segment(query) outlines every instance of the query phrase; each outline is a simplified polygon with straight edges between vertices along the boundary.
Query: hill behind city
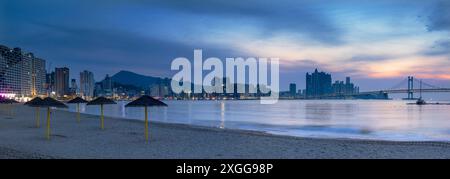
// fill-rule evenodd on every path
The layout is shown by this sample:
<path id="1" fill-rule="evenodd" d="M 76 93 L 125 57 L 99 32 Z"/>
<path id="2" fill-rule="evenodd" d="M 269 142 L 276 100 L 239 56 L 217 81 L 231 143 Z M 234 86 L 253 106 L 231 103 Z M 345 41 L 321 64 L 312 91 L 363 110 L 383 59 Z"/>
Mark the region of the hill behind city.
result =
<path id="1" fill-rule="evenodd" d="M 146 88 L 155 84 L 158 84 L 164 81 L 170 79 L 165 79 L 157 77 L 147 76 L 128 71 L 122 70 L 111 77 L 111 78 L 113 82 L 125 85 L 130 85 L 138 87 Z"/>

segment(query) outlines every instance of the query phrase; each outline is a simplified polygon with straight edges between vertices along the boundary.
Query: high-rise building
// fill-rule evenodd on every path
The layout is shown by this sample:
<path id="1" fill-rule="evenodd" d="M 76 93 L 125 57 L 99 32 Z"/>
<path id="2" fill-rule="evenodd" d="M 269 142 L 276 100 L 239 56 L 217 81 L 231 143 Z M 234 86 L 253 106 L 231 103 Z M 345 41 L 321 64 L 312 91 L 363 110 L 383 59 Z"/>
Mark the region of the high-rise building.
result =
<path id="1" fill-rule="evenodd" d="M 332 92 L 332 82 L 331 75 L 327 73 L 323 72 L 318 72 L 318 71 L 316 68 L 313 74 L 306 73 L 306 96 L 309 97 L 320 97 L 321 95 L 325 95 L 333 93 Z"/>
<path id="2" fill-rule="evenodd" d="M 10 96 L 19 97 L 27 97 L 44 94 L 45 92 L 43 87 L 45 79 L 45 60 L 38 58 L 34 57 L 33 53 L 25 53 L 19 48 L 11 49 L 5 46 L 0 45 L 0 93 L 5 94 L 10 94 Z"/>
<path id="3" fill-rule="evenodd" d="M 343 81 L 336 81 L 332 84 L 333 94 L 345 94 L 346 92 L 346 86 Z"/>
<path id="4" fill-rule="evenodd" d="M 105 78 L 101 81 L 97 83 L 95 83 L 94 92 L 94 96 L 105 96 L 112 97 L 115 95 L 113 89 L 113 82 L 111 77 L 107 74 Z"/>
<path id="5" fill-rule="evenodd" d="M 56 95 L 59 97 L 70 94 L 69 93 L 69 68 L 65 67 L 61 67 L 63 68 L 55 68 L 55 78 L 56 84 L 55 82 L 56 90 Z"/>
<path id="6" fill-rule="evenodd" d="M 93 73 L 89 71 L 86 70 L 80 73 L 80 95 L 84 98 L 91 99 L 94 95 L 95 82 Z"/>
<path id="7" fill-rule="evenodd" d="M 94 96 L 98 97 L 99 96 L 104 96 L 102 88 L 102 82 L 95 82 L 94 87 Z"/>
<path id="8" fill-rule="evenodd" d="M 111 92 L 112 90 L 112 81 L 111 77 L 107 74 L 105 78 L 102 82 L 102 88 L 104 91 Z"/>
<path id="9" fill-rule="evenodd" d="M 32 87 L 34 90 L 35 95 L 39 95 L 46 94 L 45 86 L 46 78 L 46 72 L 45 67 L 46 63 L 45 60 L 38 58 L 33 58 L 32 67 Z"/>
<path id="10" fill-rule="evenodd" d="M 295 97 L 296 95 L 297 90 L 296 85 L 295 83 L 290 83 L 289 86 L 289 93 L 291 97 Z"/>
<path id="11" fill-rule="evenodd" d="M 5 46 L 0 46 L 0 54 L 1 52 L 0 59 L 0 92 L 4 95 L 8 94 L 9 95 L 14 95 L 21 94 L 22 90 L 21 81 L 21 71 L 22 73 L 21 61 L 22 61 L 20 49 L 16 48 L 15 49 L 11 49 Z"/>
<path id="12" fill-rule="evenodd" d="M 151 87 L 150 88 L 150 96 L 157 97 L 161 96 L 160 94 L 160 90 L 159 85 L 155 85 Z"/>
<path id="13" fill-rule="evenodd" d="M 71 79 L 71 83 L 70 88 L 75 89 L 77 88 L 76 79 Z"/>
<path id="14" fill-rule="evenodd" d="M 53 93 L 53 91 L 54 93 L 56 89 L 55 82 L 56 84 L 55 77 L 55 72 L 53 71 L 51 72 L 46 74 L 46 77 L 45 88 L 47 91 L 47 95 L 49 95 Z"/>
<path id="15" fill-rule="evenodd" d="M 27 53 L 22 55 L 21 66 L 22 66 L 21 75 L 21 84 L 22 90 L 21 94 L 24 96 L 32 96 L 36 94 L 34 89 L 33 86 L 33 76 L 32 71 L 33 57 L 34 59 L 33 54 Z"/>
<path id="16" fill-rule="evenodd" d="M 70 91 L 69 89 L 71 95 L 77 95 L 78 93 L 78 87 L 76 81 L 76 79 L 71 79 L 70 87 Z"/>
<path id="17" fill-rule="evenodd" d="M 346 77 L 345 89 L 345 93 L 348 94 L 354 94 L 355 92 L 355 85 L 352 83 L 351 82 L 350 77 Z"/>
<path id="18" fill-rule="evenodd" d="M 344 84 L 344 81 L 335 81 L 335 83 L 333 83 L 332 88 L 334 94 L 355 94 L 359 93 L 359 87 L 356 86 L 352 83 L 351 82 L 350 77 L 346 77 L 346 80 Z"/>
<path id="19" fill-rule="evenodd" d="M 167 84 L 161 83 L 160 84 L 156 84 L 151 87 L 150 90 L 150 95 L 156 97 L 165 97 L 169 95 L 169 88 Z"/>

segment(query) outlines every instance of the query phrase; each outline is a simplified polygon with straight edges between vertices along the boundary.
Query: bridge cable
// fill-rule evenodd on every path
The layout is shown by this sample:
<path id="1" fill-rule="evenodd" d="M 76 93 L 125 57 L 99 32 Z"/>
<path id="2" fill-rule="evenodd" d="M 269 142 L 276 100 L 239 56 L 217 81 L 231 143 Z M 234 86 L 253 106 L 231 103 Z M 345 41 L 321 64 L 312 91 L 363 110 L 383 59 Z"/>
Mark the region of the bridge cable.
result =
<path id="1" fill-rule="evenodd" d="M 439 89 L 442 87 L 440 87 L 426 83 L 427 82 L 422 81 L 422 85 L 435 89 Z M 420 80 L 416 79 L 414 79 L 414 81 L 420 84 Z M 418 87 L 420 86 L 416 85 L 414 85 Z"/>
<path id="2" fill-rule="evenodd" d="M 403 80 L 399 83 L 388 89 L 388 90 L 392 90 L 402 88 L 400 87 L 404 86 L 404 84 L 407 84 L 408 80 L 407 78 Z"/>

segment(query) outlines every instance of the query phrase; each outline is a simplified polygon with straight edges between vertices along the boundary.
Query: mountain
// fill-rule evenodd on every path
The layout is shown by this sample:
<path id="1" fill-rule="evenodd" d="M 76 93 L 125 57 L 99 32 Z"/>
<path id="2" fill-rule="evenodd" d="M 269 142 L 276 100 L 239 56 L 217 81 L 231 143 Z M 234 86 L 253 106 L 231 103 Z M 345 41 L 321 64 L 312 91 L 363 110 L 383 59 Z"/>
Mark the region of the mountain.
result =
<path id="1" fill-rule="evenodd" d="M 132 85 L 138 87 L 147 88 L 152 85 L 161 83 L 162 82 L 166 82 L 170 79 L 165 79 L 157 77 L 147 76 L 128 71 L 120 71 L 111 77 L 111 78 L 113 82 L 125 85 Z"/>

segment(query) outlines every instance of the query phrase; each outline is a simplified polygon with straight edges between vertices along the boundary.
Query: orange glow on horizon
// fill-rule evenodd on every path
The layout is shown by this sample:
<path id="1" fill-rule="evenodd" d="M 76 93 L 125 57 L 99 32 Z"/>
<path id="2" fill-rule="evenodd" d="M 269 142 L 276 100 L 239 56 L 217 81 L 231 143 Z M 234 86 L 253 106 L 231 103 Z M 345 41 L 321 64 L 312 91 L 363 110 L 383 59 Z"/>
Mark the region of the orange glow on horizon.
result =
<path id="1" fill-rule="evenodd" d="M 450 80 L 450 74 L 420 74 L 408 73 L 392 72 L 389 72 L 385 73 L 372 73 L 368 75 L 368 77 L 373 78 L 399 78 L 411 75 L 417 78 L 426 79 L 435 79 L 446 80 Z"/>
<path id="2" fill-rule="evenodd" d="M 450 80 L 450 74 L 419 74 L 415 76 L 418 78 L 429 79 L 435 79 Z"/>

